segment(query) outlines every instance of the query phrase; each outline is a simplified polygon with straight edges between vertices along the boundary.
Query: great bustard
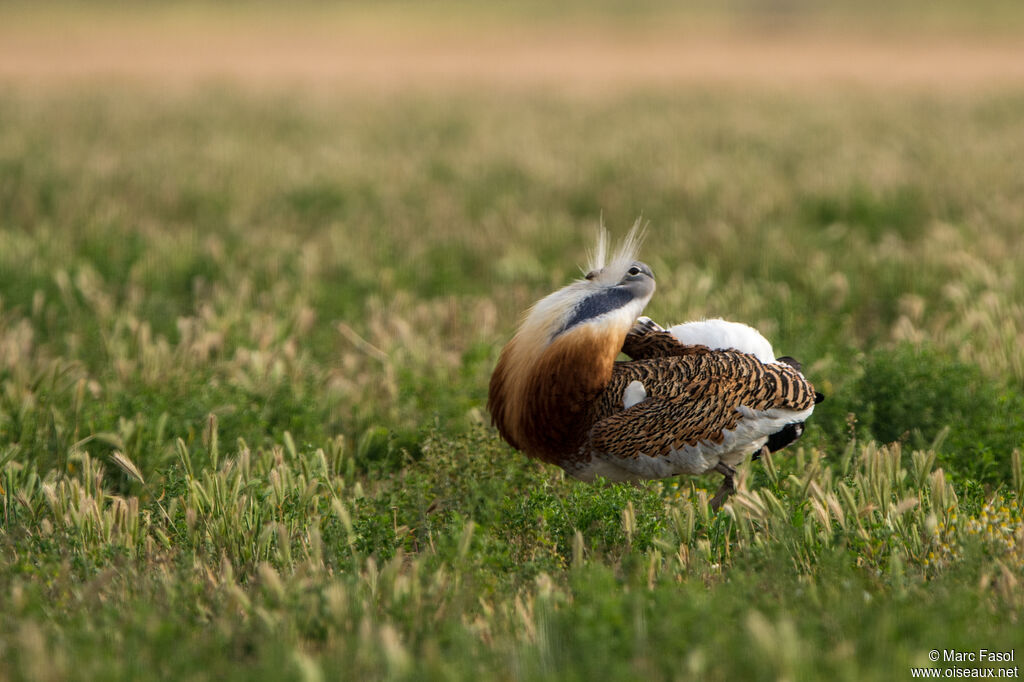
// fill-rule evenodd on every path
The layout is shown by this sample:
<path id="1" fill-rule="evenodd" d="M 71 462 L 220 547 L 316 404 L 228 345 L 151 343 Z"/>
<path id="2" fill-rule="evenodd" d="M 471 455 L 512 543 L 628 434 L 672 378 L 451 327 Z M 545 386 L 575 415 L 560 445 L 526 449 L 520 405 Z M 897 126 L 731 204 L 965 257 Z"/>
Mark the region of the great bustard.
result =
<path id="1" fill-rule="evenodd" d="M 488 406 L 494 422 L 505 441 L 528 455 L 559 466 L 576 479 L 593 480 L 597 475 L 613 481 L 666 478 L 680 474 L 695 475 L 715 470 L 726 477 L 712 504 L 717 508 L 732 491 L 735 468 L 745 457 L 783 448 L 802 434 L 803 424 L 821 399 L 792 358 L 775 358 L 770 342 L 749 326 L 722 320 L 707 320 L 664 329 L 640 315 L 656 289 L 652 269 L 636 259 L 641 236 L 635 227 L 611 258 L 607 258 L 606 238 L 603 232 L 586 276 L 540 300 L 530 309 L 512 340 L 504 347 L 491 379 Z M 630 357 L 630 361 L 615 361 L 621 351 Z"/>

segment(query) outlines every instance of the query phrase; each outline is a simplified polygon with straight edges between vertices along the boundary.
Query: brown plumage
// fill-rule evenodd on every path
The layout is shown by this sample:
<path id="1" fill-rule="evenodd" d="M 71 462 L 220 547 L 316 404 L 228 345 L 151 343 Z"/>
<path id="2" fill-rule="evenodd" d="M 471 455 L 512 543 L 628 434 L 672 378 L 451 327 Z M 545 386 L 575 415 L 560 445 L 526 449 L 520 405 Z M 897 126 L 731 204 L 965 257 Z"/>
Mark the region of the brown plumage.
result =
<path id="1" fill-rule="evenodd" d="M 525 367 L 519 365 L 523 360 L 515 344 L 524 342 L 517 336 L 501 355 L 491 380 L 489 407 L 493 420 L 502 436 L 514 447 L 550 463 L 559 464 L 560 460 L 579 451 L 593 422 L 592 406 L 612 380 L 615 357 L 625 335 L 607 331 L 583 329 L 571 336 L 555 339 L 535 363 Z"/>
<path id="2" fill-rule="evenodd" d="M 740 406 L 759 411 L 782 409 L 798 412 L 814 407 L 813 387 L 793 368 L 783 364 L 765 365 L 749 354 L 725 350 L 713 351 L 702 346 L 687 346 L 673 356 L 617 363 L 604 392 L 591 404 L 590 441 L 593 448 L 608 455 L 624 459 L 636 457 L 640 453 L 655 456 L 705 442 L 722 443 L 724 432 L 735 429 L 742 416 Z M 647 399 L 627 410 L 622 410 L 621 397 L 631 381 L 640 381 L 647 389 Z"/>
<path id="3" fill-rule="evenodd" d="M 491 380 L 488 406 L 500 434 L 516 449 L 562 467 L 569 474 L 587 481 L 599 475 L 612 480 L 632 480 L 719 471 L 727 477 L 716 503 L 731 491 L 734 466 L 770 442 L 780 447 L 798 437 L 815 404 L 815 390 L 795 366 L 776 360 L 767 341 L 748 326 L 714 320 L 664 330 L 639 315 L 654 291 L 654 280 L 649 267 L 634 260 L 639 239 L 635 229 L 611 262 L 604 264 L 604 247 L 599 244 L 597 260 L 587 277 L 548 296 L 531 309 L 513 340 L 504 348 Z M 632 358 L 628 361 L 616 362 L 620 350 Z"/>

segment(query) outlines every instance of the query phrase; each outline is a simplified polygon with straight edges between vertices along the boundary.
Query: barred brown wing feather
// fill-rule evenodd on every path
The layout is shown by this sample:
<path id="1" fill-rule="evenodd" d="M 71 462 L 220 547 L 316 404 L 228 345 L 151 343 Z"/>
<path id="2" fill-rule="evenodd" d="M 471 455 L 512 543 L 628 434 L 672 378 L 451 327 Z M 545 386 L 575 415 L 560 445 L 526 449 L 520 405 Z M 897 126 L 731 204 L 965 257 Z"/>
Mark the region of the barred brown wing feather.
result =
<path id="1" fill-rule="evenodd" d="M 634 360 L 642 360 L 668 356 L 678 356 L 707 353 L 711 351 L 706 346 L 681 344 L 670 332 L 662 330 L 653 331 L 642 327 L 635 327 L 627 335 L 624 341 L 622 352 Z"/>
<path id="2" fill-rule="evenodd" d="M 680 449 L 685 445 L 697 445 L 703 441 L 721 437 L 725 429 L 735 426 L 720 410 L 702 410 L 700 404 L 692 400 L 667 400 L 651 398 L 629 410 L 599 421 L 591 432 L 591 443 L 593 451 L 618 459 L 630 459 L 642 454 L 654 457 L 666 455 L 674 449 Z"/>
<path id="3" fill-rule="evenodd" d="M 743 431 L 753 437 L 766 437 L 779 428 L 777 422 L 790 413 L 802 413 L 814 406 L 814 389 L 794 368 L 781 364 L 763 364 L 752 356 L 734 351 L 708 351 L 703 353 L 650 359 L 616 364 L 611 382 L 597 402 L 590 442 L 591 450 L 613 458 L 628 459 L 643 454 L 656 457 L 690 446 L 721 443 L 727 432 L 735 430 L 745 420 Z M 621 410 L 621 394 L 631 381 L 641 381 L 649 397 L 627 410 Z M 760 414 L 772 416 L 759 419 Z"/>

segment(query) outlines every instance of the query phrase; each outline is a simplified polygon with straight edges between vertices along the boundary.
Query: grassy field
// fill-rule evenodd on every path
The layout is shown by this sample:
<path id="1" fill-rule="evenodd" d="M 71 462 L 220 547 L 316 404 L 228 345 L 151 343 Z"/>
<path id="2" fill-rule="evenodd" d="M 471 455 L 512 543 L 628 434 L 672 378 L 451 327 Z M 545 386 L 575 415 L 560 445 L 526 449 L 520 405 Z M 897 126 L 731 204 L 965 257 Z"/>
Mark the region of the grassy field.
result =
<path id="1" fill-rule="evenodd" d="M 647 88 L 568 95 L 526 88 L 375 94 L 206 86 L 167 94 L 150 87 L 79 85 L 40 91 L 15 82 L 0 95 L 0 679 L 708 679 L 908 679 L 933 649 L 1024 651 L 1024 476 L 1024 235 L 1024 87 L 974 90 Z M 639 215 L 650 225 L 643 253 L 660 287 L 646 312 L 662 323 L 719 315 L 756 325 L 827 394 L 800 445 L 744 468 L 739 493 L 716 515 L 706 506 L 717 477 L 628 485 L 581 485 L 508 449 L 489 426 L 484 404 L 489 373 L 525 306 L 576 276 L 600 220 L 621 236 Z"/>

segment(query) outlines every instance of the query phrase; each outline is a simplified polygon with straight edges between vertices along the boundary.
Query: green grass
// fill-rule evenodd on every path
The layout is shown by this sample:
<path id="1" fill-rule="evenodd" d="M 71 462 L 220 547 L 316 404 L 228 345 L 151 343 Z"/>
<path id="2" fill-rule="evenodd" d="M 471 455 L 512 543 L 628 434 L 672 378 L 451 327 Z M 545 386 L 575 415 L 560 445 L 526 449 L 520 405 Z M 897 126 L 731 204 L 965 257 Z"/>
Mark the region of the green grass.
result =
<path id="1" fill-rule="evenodd" d="M 39 95 L 11 89 L 0 101 L 0 677 L 14 679 L 639 679 L 906 679 L 931 649 L 1009 649 L 1022 641 L 1024 553 L 1020 448 L 1024 443 L 1024 286 L 1022 93 L 938 94 L 698 91 L 579 97 L 520 93 L 337 97 L 213 92 L 166 96 L 127 90 Z M 511 451 L 486 424 L 486 383 L 498 353 L 527 305 L 575 276 L 600 218 L 619 234 L 640 215 L 651 225 L 644 251 L 660 287 L 647 312 L 662 323 L 720 315 L 759 326 L 830 398 L 818 408 L 801 445 L 744 469 L 739 494 L 717 515 L 706 504 L 715 477 L 631 486 L 576 483 Z"/>

